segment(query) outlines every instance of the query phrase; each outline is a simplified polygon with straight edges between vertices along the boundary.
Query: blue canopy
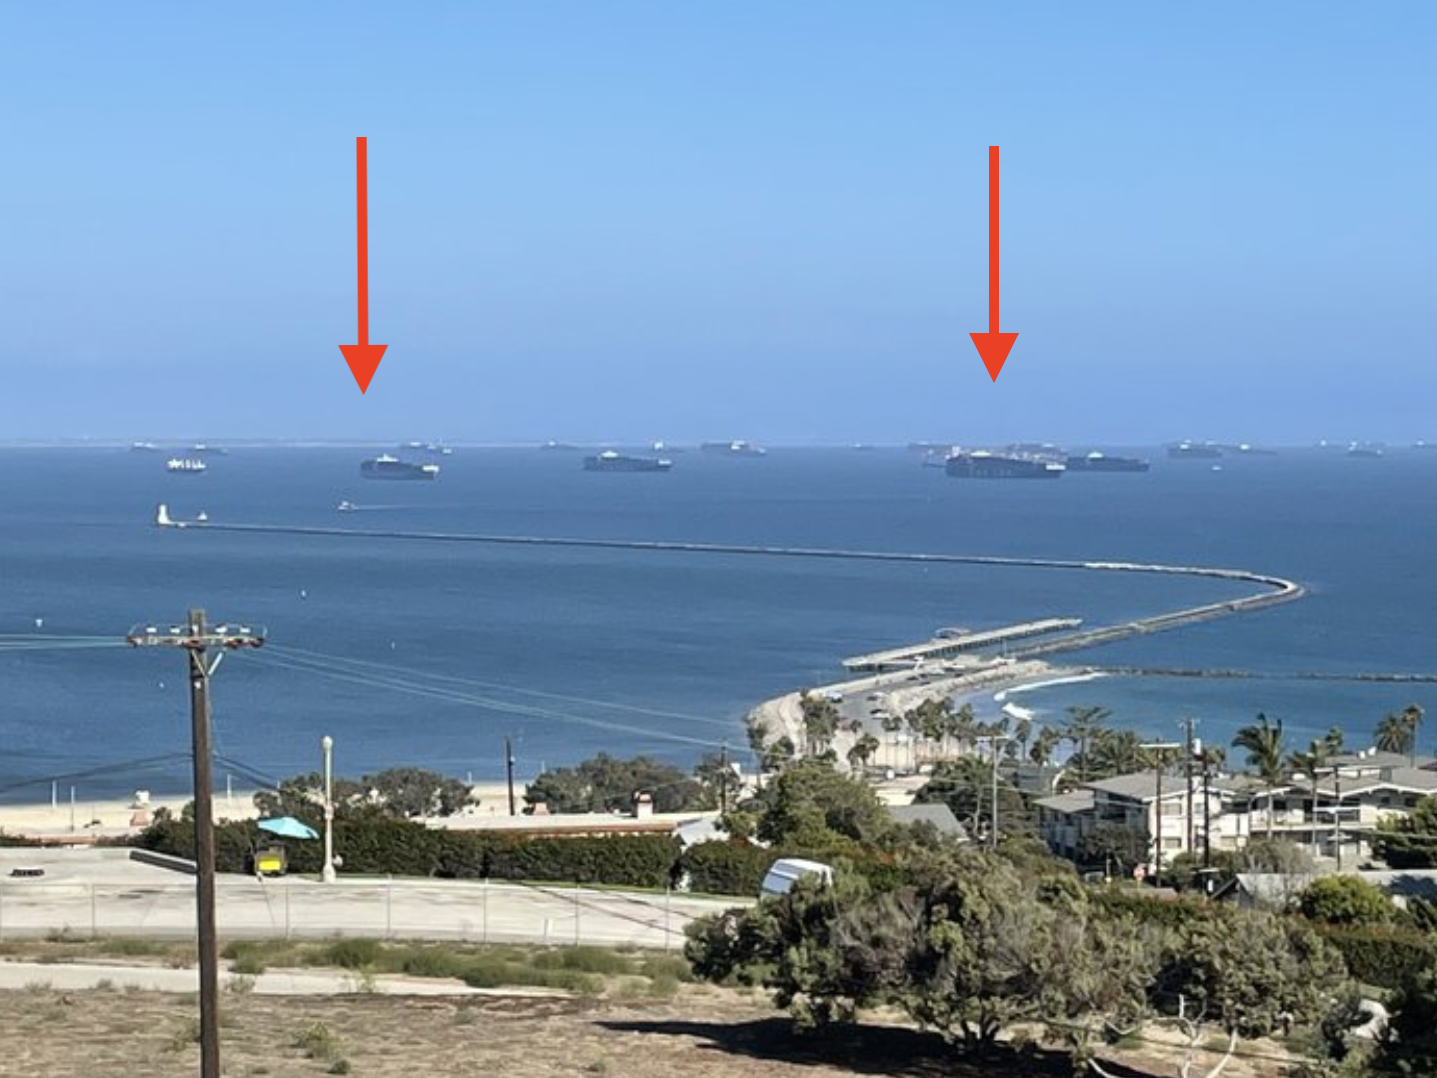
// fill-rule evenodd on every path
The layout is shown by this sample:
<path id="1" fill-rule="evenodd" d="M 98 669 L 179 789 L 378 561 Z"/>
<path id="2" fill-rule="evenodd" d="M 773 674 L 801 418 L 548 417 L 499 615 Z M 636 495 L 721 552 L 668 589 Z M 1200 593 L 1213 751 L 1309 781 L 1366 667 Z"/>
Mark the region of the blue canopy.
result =
<path id="1" fill-rule="evenodd" d="M 319 837 L 316 831 L 301 821 L 289 816 L 261 820 L 257 823 L 259 828 L 282 837 L 301 839 L 315 839 Z"/>

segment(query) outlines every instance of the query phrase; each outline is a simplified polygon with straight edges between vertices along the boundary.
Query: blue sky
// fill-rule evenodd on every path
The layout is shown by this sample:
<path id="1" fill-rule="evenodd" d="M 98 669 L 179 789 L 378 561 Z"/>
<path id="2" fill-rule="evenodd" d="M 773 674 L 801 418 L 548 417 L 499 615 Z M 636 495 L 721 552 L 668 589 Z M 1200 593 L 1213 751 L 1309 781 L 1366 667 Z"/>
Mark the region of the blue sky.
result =
<path id="1" fill-rule="evenodd" d="M 1039 438 L 1143 443 L 1190 436 L 1295 444 L 1325 438 L 1436 439 L 1437 82 L 1430 59 L 1437 7 L 1427 4 L 963 4 L 943 2 L 495 3 L 476 4 L 17 4 L 0 7 L 0 371 L 0 437 L 433 437 L 462 440 L 750 437 L 775 443 Z M 372 339 L 390 347 L 367 396 L 360 395 L 336 347 L 354 340 L 354 136 L 369 137 Z M 992 384 L 967 334 L 986 329 L 986 147 L 1003 146 L 1003 329 L 1021 334 L 1000 380 Z"/>

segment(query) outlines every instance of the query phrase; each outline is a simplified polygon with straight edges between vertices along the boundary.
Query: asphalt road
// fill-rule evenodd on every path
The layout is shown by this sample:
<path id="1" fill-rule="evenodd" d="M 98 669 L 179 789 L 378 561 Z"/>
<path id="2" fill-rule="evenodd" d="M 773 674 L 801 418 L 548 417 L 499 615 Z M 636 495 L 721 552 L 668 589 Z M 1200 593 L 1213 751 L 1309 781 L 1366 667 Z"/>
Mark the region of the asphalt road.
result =
<path id="1" fill-rule="evenodd" d="M 267 880 L 221 875 L 217 882 L 217 921 L 221 938 L 320 938 L 336 936 L 486 942 L 617 945 L 676 950 L 682 946 L 684 928 L 693 918 L 742 903 L 685 896 L 476 881 L 340 879 L 330 885 L 298 876 Z M 130 861 L 121 850 L 0 850 L 0 938 L 57 934 L 183 938 L 195 935 L 193 877 Z M 11 877 L 16 868 L 44 868 L 43 877 Z"/>

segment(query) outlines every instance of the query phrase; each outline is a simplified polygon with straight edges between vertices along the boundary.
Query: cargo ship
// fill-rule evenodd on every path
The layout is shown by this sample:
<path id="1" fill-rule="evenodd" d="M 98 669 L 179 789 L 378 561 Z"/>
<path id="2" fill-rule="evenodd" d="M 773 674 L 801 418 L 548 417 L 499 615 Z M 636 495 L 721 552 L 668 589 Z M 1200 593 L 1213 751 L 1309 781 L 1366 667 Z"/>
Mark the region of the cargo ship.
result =
<path id="1" fill-rule="evenodd" d="M 983 450 L 954 453 L 947 458 L 945 469 L 948 476 L 954 478 L 989 479 L 1056 479 L 1061 477 L 1066 469 L 1064 464 L 1043 457 L 1011 455 Z"/>
<path id="2" fill-rule="evenodd" d="M 1071 471 L 1100 472 L 1147 472 L 1150 468 L 1149 462 L 1143 459 L 1108 455 L 1095 450 L 1085 455 L 1067 456 L 1066 461 L 1066 470 Z"/>
<path id="3" fill-rule="evenodd" d="M 1185 441 L 1167 446 L 1167 454 L 1169 458 L 1178 459 L 1214 459 L 1221 458 L 1223 454 L 1221 447 L 1212 443 L 1194 443 Z"/>
<path id="4" fill-rule="evenodd" d="M 1384 450 L 1380 444 L 1355 442 L 1350 444 L 1346 451 L 1347 457 L 1374 459 L 1384 457 Z"/>
<path id="5" fill-rule="evenodd" d="M 387 454 L 383 454 L 378 457 L 363 461 L 360 468 L 362 477 L 369 479 L 398 480 L 435 480 L 440 470 L 438 465 L 430 463 L 414 463 L 403 461 Z"/>
<path id="6" fill-rule="evenodd" d="M 612 450 L 607 450 L 596 455 L 586 456 L 583 460 L 583 468 L 588 471 L 621 472 L 666 472 L 672 468 L 672 461 L 664 458 L 631 456 L 620 454 Z"/>
<path id="7" fill-rule="evenodd" d="M 700 445 L 701 452 L 734 456 L 757 457 L 766 455 L 766 450 L 747 441 L 738 440 L 730 442 L 705 442 Z"/>

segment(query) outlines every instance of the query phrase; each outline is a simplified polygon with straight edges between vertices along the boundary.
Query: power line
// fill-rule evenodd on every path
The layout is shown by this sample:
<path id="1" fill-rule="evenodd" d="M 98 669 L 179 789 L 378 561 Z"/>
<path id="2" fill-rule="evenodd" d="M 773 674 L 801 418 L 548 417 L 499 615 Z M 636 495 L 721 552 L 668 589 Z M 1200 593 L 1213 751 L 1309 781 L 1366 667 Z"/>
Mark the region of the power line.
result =
<path id="1" fill-rule="evenodd" d="M 163 755 L 110 763 L 83 770 L 42 776 L 0 786 L 0 796 L 12 792 L 35 786 L 42 786 L 57 782 L 67 782 L 104 775 L 108 775 L 121 771 L 131 771 L 146 767 L 188 760 L 190 753 L 171 753 Z"/>
<path id="2" fill-rule="evenodd" d="M 729 723 L 725 720 L 656 708 L 558 693 L 501 683 L 471 677 L 416 670 L 394 664 L 336 656 L 280 645 L 268 645 L 271 653 L 302 660 L 394 671 L 410 676 L 422 676 L 431 679 L 559 701 L 630 712 L 635 714 L 729 727 Z"/>
<path id="3" fill-rule="evenodd" d="M 482 708 L 500 713 L 555 720 L 609 731 L 637 734 L 645 737 L 708 747 L 720 747 L 722 740 L 700 738 L 668 731 L 599 719 L 462 692 L 457 690 L 427 685 L 409 678 L 368 675 L 353 671 L 336 670 L 309 660 L 297 661 L 291 657 L 264 657 L 263 662 L 270 666 L 302 672 L 369 687 L 385 688 L 406 694 Z"/>

